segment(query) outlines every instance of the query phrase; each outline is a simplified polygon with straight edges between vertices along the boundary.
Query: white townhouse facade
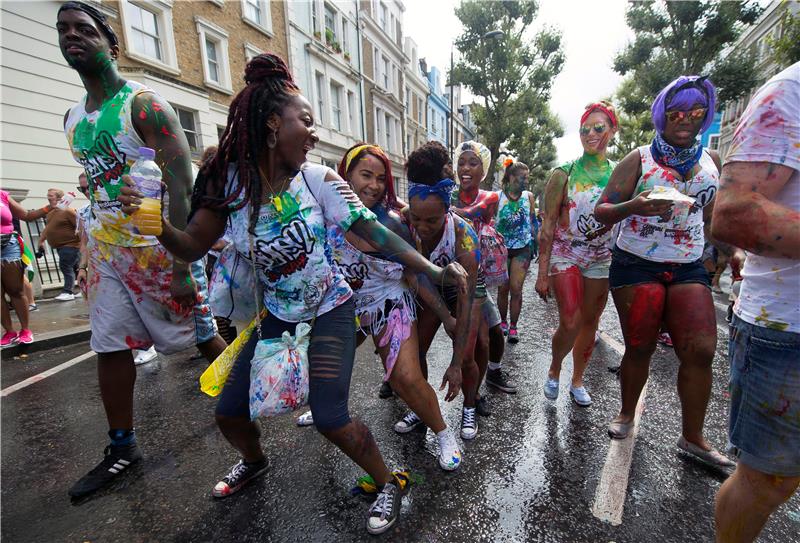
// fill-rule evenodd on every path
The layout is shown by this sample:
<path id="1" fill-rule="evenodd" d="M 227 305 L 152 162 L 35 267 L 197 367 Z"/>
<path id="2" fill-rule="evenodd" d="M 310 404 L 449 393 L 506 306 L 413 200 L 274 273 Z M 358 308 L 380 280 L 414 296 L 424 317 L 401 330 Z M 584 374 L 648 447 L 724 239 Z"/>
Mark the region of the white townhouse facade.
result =
<path id="1" fill-rule="evenodd" d="M 358 21 L 359 17 L 357 0 L 338 1 L 318 0 L 295 0 L 286 4 L 289 27 L 288 37 L 290 60 L 295 78 L 304 94 L 312 104 L 320 140 L 308 159 L 327 165 L 335 170 L 345 151 L 357 142 L 365 140 L 366 133 L 362 106 L 364 91 L 361 74 L 362 56 L 359 37 Z"/>

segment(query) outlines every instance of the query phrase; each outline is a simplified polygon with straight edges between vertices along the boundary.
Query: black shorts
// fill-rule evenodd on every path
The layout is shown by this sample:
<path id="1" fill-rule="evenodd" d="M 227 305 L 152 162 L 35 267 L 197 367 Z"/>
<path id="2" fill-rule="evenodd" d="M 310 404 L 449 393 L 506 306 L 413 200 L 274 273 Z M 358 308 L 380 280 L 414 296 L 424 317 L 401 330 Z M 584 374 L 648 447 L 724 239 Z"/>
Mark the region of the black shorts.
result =
<path id="1" fill-rule="evenodd" d="M 700 283 L 710 288 L 710 282 L 708 274 L 701 260 L 688 263 L 667 263 L 650 261 L 616 247 L 612 251 L 612 258 L 609 275 L 609 283 L 612 290 L 641 284 L 658 283 L 666 286 L 675 284 L 692 283 Z"/>

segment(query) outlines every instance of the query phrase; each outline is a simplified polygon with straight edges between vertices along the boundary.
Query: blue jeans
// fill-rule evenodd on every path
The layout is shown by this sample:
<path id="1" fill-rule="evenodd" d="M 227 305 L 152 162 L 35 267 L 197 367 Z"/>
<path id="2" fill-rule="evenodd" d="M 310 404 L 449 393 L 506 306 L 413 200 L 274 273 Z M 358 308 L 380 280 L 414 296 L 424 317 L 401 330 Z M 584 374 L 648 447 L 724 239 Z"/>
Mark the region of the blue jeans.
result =
<path id="1" fill-rule="evenodd" d="M 731 398 L 729 429 L 729 448 L 745 465 L 764 473 L 787 477 L 800 477 L 800 334 L 770 329 L 748 323 L 734 315 L 729 339 L 730 375 L 729 387 Z"/>
<path id="2" fill-rule="evenodd" d="M 64 283 L 63 292 L 72 294 L 74 286 L 76 275 L 75 271 L 79 260 L 80 253 L 78 248 L 70 247 L 61 247 L 56 249 L 59 259 L 59 267 L 64 278 Z"/>

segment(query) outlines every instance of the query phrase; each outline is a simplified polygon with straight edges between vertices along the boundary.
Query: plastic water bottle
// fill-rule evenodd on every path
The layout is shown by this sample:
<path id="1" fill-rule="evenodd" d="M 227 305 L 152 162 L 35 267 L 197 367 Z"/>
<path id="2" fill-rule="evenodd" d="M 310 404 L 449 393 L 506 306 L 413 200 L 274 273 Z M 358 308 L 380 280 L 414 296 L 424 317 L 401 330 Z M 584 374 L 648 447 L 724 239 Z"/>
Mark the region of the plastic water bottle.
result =
<path id="1" fill-rule="evenodd" d="M 161 187 L 162 172 L 154 160 L 156 151 L 147 147 L 139 147 L 140 156 L 130 169 L 129 174 L 135 183 L 137 188 L 143 195 L 142 202 L 139 208 L 133 216 L 133 222 L 141 235 L 158 235 L 162 234 L 161 201 L 162 192 Z"/>

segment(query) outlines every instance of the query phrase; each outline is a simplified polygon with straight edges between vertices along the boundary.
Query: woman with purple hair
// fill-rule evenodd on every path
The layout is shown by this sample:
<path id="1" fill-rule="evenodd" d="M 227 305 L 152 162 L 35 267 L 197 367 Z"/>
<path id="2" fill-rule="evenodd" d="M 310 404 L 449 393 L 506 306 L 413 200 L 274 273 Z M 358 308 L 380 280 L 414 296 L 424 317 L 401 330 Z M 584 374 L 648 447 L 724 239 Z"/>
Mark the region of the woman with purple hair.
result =
<path id="1" fill-rule="evenodd" d="M 708 276 L 701 261 L 705 238 L 704 229 L 709 225 L 721 167 L 718 153 L 703 148 L 697 137 L 711 125 L 715 107 L 715 87 L 706 77 L 681 76 L 665 87 L 652 104 L 652 118 L 657 132 L 652 143 L 633 150 L 616 167 L 595 209 L 595 218 L 606 226 L 620 223 L 611 262 L 609 281 L 625 341 L 625 351 L 621 364 L 622 409 L 609 425 L 608 434 L 615 439 L 625 439 L 633 427 L 635 411 L 642 390 L 648 378 L 650 361 L 662 321 L 666 324 L 680 362 L 677 386 L 682 408 L 682 435 L 678 441 L 678 447 L 703 461 L 719 466 L 733 466 L 732 462 L 709 444 L 703 436 L 703 425 L 712 383 L 712 365 L 717 339 L 715 311 Z"/>

